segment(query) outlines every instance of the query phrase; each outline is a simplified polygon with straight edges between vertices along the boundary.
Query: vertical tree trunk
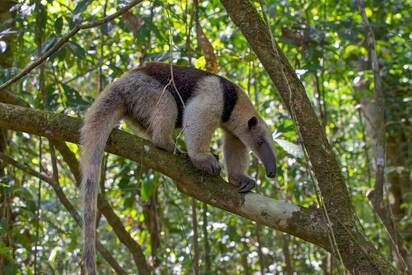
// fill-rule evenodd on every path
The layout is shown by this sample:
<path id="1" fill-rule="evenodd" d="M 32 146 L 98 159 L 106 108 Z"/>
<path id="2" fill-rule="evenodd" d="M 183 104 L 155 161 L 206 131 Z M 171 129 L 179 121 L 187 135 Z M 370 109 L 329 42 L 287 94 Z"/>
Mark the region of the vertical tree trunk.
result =
<path id="1" fill-rule="evenodd" d="M 293 275 L 293 271 L 292 258 L 290 254 L 289 245 L 290 241 L 290 237 L 289 235 L 286 235 L 282 236 L 282 249 L 284 257 L 285 262 L 285 266 L 283 270 L 284 270 L 284 274 L 289 275 Z"/>
<path id="2" fill-rule="evenodd" d="M 3 184 L 0 184 L 0 219 L 6 224 L 6 232 L 1 237 L 1 241 L 5 247 L 11 249 L 9 254 L 11 258 L 13 249 L 11 246 L 11 235 L 8 233 L 13 229 L 12 210 L 11 206 L 12 200 L 12 195 L 8 192 L 5 191 Z M 6 51 L 0 54 L 0 69 L 4 70 L 4 72 L 9 71 L 13 65 L 14 60 L 15 38 L 15 34 L 8 34 L 1 38 L 2 41 L 6 43 Z M 5 0 L 0 2 L 0 19 L 3 28 L 1 30 L 9 28 L 14 29 L 15 25 L 14 16 L 10 10 L 15 2 L 11 0 Z M 8 134 L 6 129 L 0 128 L 0 153 L 6 153 L 8 145 Z M 9 263 L 8 255 L 2 253 L 0 256 L 0 274 L 2 275 L 6 267 Z M 6 173 L 5 163 L 0 163 L 0 177 L 5 179 Z"/>
<path id="3" fill-rule="evenodd" d="M 161 243 L 160 230 L 161 232 L 160 225 L 160 221 L 158 209 L 159 206 L 157 198 L 157 192 L 156 190 L 148 201 L 144 203 L 143 208 L 145 219 L 145 223 L 150 235 L 151 254 L 153 259 L 154 266 L 158 266 L 160 264 L 158 260 L 159 255 L 158 254 Z"/>
<path id="4" fill-rule="evenodd" d="M 359 226 L 352 207 L 351 199 L 338 163 L 332 148 L 307 96 L 305 89 L 285 56 L 273 39 L 270 29 L 249 0 L 221 0 L 229 15 L 242 32 L 271 78 L 279 92 L 296 125 L 297 130 L 309 159 L 321 194 L 328 219 L 328 223 L 331 229 L 332 244 L 338 256 L 340 255 L 345 266 L 350 272 L 368 274 L 396 274 L 395 269 L 380 254 L 366 237 Z"/>
<path id="5" fill-rule="evenodd" d="M 384 195 L 385 189 L 385 117 L 385 97 L 381 82 L 379 63 L 375 47 L 375 38 L 374 33 L 365 12 L 363 1 L 358 0 L 359 8 L 365 30 L 366 42 L 369 54 L 369 59 L 374 77 L 374 97 L 368 101 L 365 107 L 365 115 L 369 124 L 369 129 L 370 137 L 374 159 L 375 179 L 375 184 L 373 190 L 368 196 L 376 213 L 380 217 L 390 236 L 390 241 L 392 249 L 392 253 L 399 267 L 403 269 L 409 269 L 409 274 L 412 274 L 412 270 L 406 265 L 408 253 L 404 247 L 395 221 L 389 205 Z"/>
<path id="6" fill-rule="evenodd" d="M 258 223 L 256 223 L 255 230 L 256 238 L 258 245 L 257 250 L 259 262 L 259 266 L 261 275 L 264 275 L 265 273 L 265 264 L 262 249 L 262 245 L 260 235 L 261 225 Z"/>
<path id="7" fill-rule="evenodd" d="M 203 213 L 202 211 L 203 219 L 203 224 L 202 226 L 204 243 L 204 247 L 205 267 L 205 271 L 208 275 L 211 271 L 210 252 L 208 236 L 208 223 L 207 212 L 208 212 L 206 203 L 203 203 Z"/>
<path id="8" fill-rule="evenodd" d="M 200 258 L 199 254 L 198 231 L 197 215 L 196 208 L 196 200 L 193 198 L 191 198 L 192 204 L 192 217 L 193 237 L 193 267 L 195 275 L 199 275 L 200 273 L 200 267 L 199 262 Z"/>

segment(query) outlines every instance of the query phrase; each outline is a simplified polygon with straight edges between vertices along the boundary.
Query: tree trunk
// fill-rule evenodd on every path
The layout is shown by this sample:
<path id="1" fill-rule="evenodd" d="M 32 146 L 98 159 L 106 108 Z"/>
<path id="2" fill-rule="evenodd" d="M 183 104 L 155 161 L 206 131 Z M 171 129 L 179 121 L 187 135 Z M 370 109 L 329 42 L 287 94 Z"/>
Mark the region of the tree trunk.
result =
<path id="1" fill-rule="evenodd" d="M 11 243 L 12 243 L 11 234 L 8 233 L 12 231 L 13 226 L 12 211 L 11 205 L 13 200 L 12 193 L 5 191 L 4 186 L 7 186 L 13 182 L 11 179 L 7 184 L 6 169 L 4 164 L 0 162 L 0 178 L 4 178 L 0 187 L 0 218 L 5 225 L 5 231 L 1 237 L 2 246 L 11 250 L 9 254 L 5 253 L 0 254 L 0 275 L 3 274 L 6 267 L 10 262 L 8 256 L 12 255 L 11 251 L 13 251 Z M 0 54 L 0 68 L 6 72 L 6 70 L 10 70 L 13 65 L 14 60 L 15 38 L 15 34 L 8 34 L 1 38 L 2 41 L 6 43 L 6 50 Z M 0 32 L 8 28 L 14 29 L 15 21 L 14 21 L 12 12 L 10 12 L 11 7 L 16 3 L 10 0 L 0 1 L 0 21 L 2 22 Z M 6 129 L 0 128 L 0 153 L 6 153 L 8 145 L 8 134 Z"/>
<path id="2" fill-rule="evenodd" d="M 338 163 L 324 131 L 312 107 L 302 84 L 285 56 L 273 39 L 270 29 L 252 4 L 247 0 L 221 0 L 229 15 L 242 32 L 264 67 L 281 95 L 284 104 L 289 111 L 296 124 L 296 127 L 310 161 L 312 169 L 318 183 L 321 195 L 330 220 L 334 242 L 333 246 L 337 246 L 339 253 L 346 268 L 350 271 L 357 274 L 397 274 L 392 265 L 383 258 L 370 241 L 366 239 L 364 233 L 357 224 L 357 219 L 354 215 L 351 199 Z"/>

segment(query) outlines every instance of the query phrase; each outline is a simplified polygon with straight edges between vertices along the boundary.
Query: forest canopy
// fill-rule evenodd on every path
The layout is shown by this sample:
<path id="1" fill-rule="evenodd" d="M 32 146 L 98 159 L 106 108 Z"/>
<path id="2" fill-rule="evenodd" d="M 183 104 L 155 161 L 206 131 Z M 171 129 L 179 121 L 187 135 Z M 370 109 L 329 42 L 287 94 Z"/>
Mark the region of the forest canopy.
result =
<path id="1" fill-rule="evenodd" d="M 202 174 L 184 156 L 163 151 L 135 135 L 131 126 L 123 122 L 111 134 L 102 163 L 97 223 L 97 269 L 102 274 L 412 274 L 412 49 L 412 4 L 407 1 L 348 0 L 340 1 L 320 1 L 276 0 L 258 1 L 241 0 L 203 1 L 83 0 L 77 1 L 1 0 L 0 8 L 0 274 L 83 274 L 79 156 L 79 131 L 86 110 L 105 87 L 131 70 L 152 61 L 195 67 L 227 78 L 242 88 L 272 132 L 277 155 L 277 177 L 268 179 L 259 160 L 251 154 L 248 171 L 258 184 L 251 193 L 241 194 L 229 184 L 225 170 L 215 177 Z M 218 130 L 213 136 L 211 150 L 223 168 L 222 131 Z M 178 128 L 173 135 L 178 147 L 185 151 L 185 140 Z"/>

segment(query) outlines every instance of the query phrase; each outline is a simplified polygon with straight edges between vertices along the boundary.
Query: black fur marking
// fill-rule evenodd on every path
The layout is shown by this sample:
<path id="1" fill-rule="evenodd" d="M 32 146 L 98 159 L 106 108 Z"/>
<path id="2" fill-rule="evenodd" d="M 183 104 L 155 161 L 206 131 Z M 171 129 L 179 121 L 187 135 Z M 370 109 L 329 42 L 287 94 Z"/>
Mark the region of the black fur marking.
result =
<path id="1" fill-rule="evenodd" d="M 160 63 L 148 63 L 140 68 L 136 69 L 136 71 L 141 71 L 159 82 L 164 86 L 168 85 L 167 90 L 174 96 L 178 110 L 178 116 L 176 122 L 176 127 L 178 128 L 182 127 L 183 111 L 183 103 L 186 104 L 193 94 L 193 92 L 198 82 L 203 78 L 209 76 L 215 76 L 214 74 L 191 67 L 188 67 L 173 65 L 173 78 L 176 88 L 170 83 L 171 73 L 170 64 Z M 216 76 L 222 81 L 224 97 L 224 109 L 222 115 L 222 122 L 225 122 L 229 119 L 237 100 L 236 86 L 228 80 L 222 77 Z"/>
<path id="2" fill-rule="evenodd" d="M 173 79 L 178 92 L 176 90 L 172 83 L 167 86 L 167 90 L 173 95 L 176 101 L 178 110 L 178 115 L 176 123 L 176 127 L 182 127 L 183 111 L 183 106 L 182 99 L 185 104 L 190 98 L 196 85 L 201 78 L 212 75 L 212 74 L 207 72 L 190 67 L 186 67 L 175 65 L 173 65 Z M 171 78 L 171 73 L 170 64 L 160 63 L 149 63 L 144 66 L 138 69 L 142 71 L 165 86 L 168 84 Z"/>
<path id="3" fill-rule="evenodd" d="M 227 122 L 229 119 L 236 103 L 238 98 L 236 85 L 224 78 L 220 77 L 223 86 L 224 100 L 224 106 L 222 116 L 222 122 Z"/>

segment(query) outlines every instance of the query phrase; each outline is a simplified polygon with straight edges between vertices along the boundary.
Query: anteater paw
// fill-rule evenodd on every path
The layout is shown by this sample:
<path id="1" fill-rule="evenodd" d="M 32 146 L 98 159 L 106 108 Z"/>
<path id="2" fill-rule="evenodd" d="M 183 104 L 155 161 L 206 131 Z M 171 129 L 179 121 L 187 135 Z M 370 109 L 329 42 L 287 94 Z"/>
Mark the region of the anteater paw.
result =
<path id="1" fill-rule="evenodd" d="M 254 180 L 249 177 L 245 175 L 239 175 L 237 176 L 229 176 L 229 183 L 234 186 L 238 188 L 238 192 L 241 193 L 245 193 L 251 191 L 256 185 L 256 184 L 255 180 Z"/>
<path id="2" fill-rule="evenodd" d="M 206 173 L 213 176 L 219 175 L 220 171 L 220 168 L 219 163 L 214 156 L 210 153 L 206 154 L 199 154 L 195 156 L 190 157 L 191 160 L 194 166 Z"/>

